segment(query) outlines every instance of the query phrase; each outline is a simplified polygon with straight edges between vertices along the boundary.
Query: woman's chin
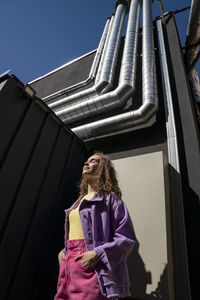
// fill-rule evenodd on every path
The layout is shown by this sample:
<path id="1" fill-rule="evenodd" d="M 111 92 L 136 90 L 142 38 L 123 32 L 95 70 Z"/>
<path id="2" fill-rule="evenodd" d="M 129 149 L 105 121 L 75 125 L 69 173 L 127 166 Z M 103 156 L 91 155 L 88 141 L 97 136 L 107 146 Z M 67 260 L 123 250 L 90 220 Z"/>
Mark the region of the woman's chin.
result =
<path id="1" fill-rule="evenodd" d="M 93 180 L 97 178 L 97 175 L 89 173 L 90 172 L 86 173 L 88 172 L 84 172 L 82 175 L 83 178 L 87 180 L 88 179 L 89 179 Z"/>

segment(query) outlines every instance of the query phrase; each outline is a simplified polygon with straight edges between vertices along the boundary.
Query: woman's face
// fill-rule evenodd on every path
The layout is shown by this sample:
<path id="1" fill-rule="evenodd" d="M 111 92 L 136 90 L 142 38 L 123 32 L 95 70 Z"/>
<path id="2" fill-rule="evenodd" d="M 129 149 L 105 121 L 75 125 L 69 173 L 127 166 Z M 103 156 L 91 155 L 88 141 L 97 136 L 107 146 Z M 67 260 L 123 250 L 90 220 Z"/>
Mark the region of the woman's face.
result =
<path id="1" fill-rule="evenodd" d="M 83 176 L 86 177 L 89 175 L 97 175 L 98 173 L 98 169 L 100 162 L 100 156 L 94 154 L 90 157 L 88 159 L 84 164 L 83 170 L 82 173 Z"/>

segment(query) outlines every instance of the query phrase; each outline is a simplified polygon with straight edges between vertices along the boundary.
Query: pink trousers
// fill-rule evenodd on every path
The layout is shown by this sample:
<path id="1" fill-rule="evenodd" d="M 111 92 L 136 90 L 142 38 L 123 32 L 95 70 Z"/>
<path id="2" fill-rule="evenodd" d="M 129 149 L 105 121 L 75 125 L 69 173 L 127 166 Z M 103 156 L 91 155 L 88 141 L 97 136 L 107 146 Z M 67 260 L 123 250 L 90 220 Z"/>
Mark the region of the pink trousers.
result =
<path id="1" fill-rule="evenodd" d="M 54 300 L 103 300 L 107 299 L 102 294 L 100 290 L 98 279 L 94 270 L 85 268 L 81 265 L 80 261 L 74 261 L 74 257 L 87 251 L 85 244 L 83 239 L 78 239 L 76 240 L 71 240 L 66 242 L 66 248 L 67 252 L 64 260 L 60 263 L 60 267 L 58 280 L 57 287 L 57 293 L 55 296 Z"/>

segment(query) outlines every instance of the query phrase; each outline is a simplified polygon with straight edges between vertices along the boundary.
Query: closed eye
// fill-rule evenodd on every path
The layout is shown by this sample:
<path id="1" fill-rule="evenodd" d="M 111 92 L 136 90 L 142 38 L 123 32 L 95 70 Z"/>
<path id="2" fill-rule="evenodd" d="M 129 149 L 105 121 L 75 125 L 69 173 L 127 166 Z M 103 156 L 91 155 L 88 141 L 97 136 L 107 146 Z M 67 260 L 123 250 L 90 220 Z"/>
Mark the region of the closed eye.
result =
<path id="1" fill-rule="evenodd" d="M 92 159 L 91 162 L 97 162 L 98 164 L 99 160 L 95 159 Z"/>

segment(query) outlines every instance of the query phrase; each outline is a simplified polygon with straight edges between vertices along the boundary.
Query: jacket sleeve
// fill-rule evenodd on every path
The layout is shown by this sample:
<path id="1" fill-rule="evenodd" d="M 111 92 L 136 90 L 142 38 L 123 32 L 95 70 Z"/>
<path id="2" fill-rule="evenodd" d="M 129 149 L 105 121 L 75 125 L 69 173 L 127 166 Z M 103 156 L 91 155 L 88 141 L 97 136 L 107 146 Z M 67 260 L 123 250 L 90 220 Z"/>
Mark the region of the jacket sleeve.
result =
<path id="1" fill-rule="evenodd" d="M 136 239 L 134 230 L 132 222 L 127 208 L 124 202 L 120 198 L 120 200 L 114 203 L 112 208 L 113 212 L 112 214 L 114 219 L 113 222 L 114 226 L 113 227 L 113 237 L 112 241 L 108 242 L 94 248 L 95 251 L 100 259 L 106 266 L 110 270 L 116 267 L 122 260 L 126 259 L 128 255 L 131 251 L 135 243 Z"/>

